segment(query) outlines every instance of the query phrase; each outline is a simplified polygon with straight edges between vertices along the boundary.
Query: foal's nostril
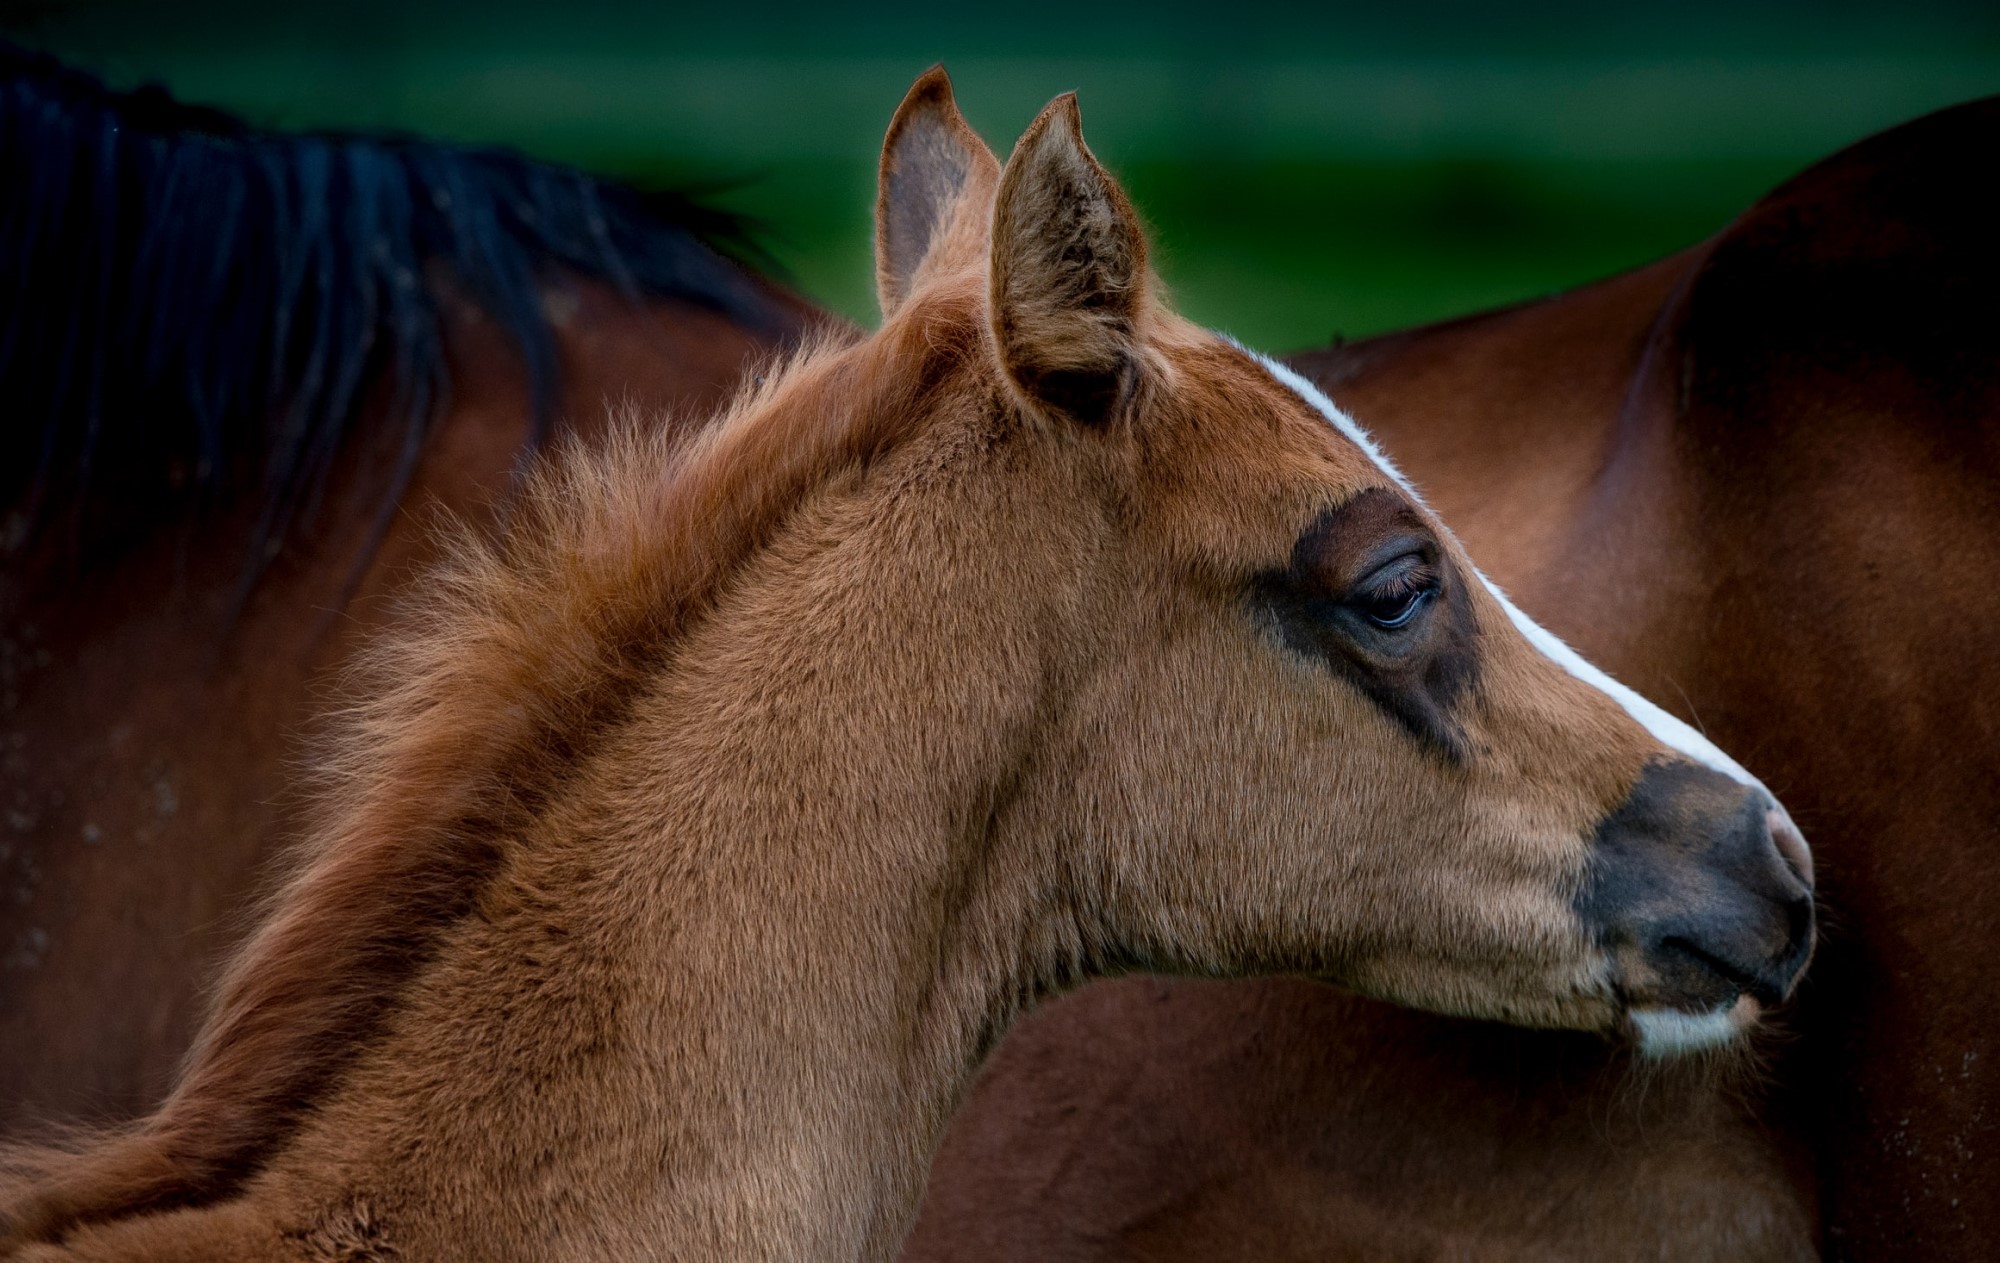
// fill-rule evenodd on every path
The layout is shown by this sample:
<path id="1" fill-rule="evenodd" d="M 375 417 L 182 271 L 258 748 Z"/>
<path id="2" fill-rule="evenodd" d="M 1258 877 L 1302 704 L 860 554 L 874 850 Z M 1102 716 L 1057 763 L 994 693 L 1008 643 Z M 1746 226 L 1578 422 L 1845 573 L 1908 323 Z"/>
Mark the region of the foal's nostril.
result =
<path id="1" fill-rule="evenodd" d="M 1808 895 L 1790 902 L 1786 908 L 1790 931 L 1788 949 L 1780 959 L 1779 968 L 1786 978 L 1785 988 L 1788 992 L 1803 972 L 1811 956 L 1815 943 L 1816 930 L 1814 900 Z"/>
<path id="2" fill-rule="evenodd" d="M 1815 883 L 1813 859 L 1810 848 L 1796 826 L 1782 809 L 1774 807 L 1767 812 L 1766 819 L 1772 840 L 1781 857 L 1805 885 L 1810 889 Z"/>

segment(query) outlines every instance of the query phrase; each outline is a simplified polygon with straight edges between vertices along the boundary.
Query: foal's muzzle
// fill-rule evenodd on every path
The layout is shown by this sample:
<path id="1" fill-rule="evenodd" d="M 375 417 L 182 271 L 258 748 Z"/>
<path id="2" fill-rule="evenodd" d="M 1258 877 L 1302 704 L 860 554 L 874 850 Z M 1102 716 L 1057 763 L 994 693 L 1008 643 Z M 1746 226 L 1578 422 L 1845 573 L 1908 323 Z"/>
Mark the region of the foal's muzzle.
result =
<path id="1" fill-rule="evenodd" d="M 1614 960 L 1620 990 L 1640 1032 L 1650 1041 L 1682 1046 L 1726 1041 L 1761 1009 L 1779 1004 L 1791 994 L 1811 954 L 1815 934 L 1810 851 L 1789 818 L 1762 787 L 1747 786 L 1708 768 L 1679 759 L 1650 763 L 1623 805 L 1599 825 L 1586 881 L 1577 898 L 1578 910 Z"/>

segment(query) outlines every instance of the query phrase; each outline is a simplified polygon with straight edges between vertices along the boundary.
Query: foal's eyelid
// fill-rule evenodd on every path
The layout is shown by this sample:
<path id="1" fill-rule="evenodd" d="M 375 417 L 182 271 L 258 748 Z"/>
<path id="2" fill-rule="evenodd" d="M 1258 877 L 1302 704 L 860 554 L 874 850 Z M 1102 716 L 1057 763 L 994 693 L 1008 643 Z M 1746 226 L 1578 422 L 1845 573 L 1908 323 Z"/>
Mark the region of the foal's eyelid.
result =
<path id="1" fill-rule="evenodd" d="M 1387 541 L 1376 549 L 1358 570 L 1358 576 L 1349 587 L 1353 594 L 1364 594 L 1383 573 L 1412 560 L 1419 566 L 1434 565 L 1437 559 L 1435 546 L 1429 541 L 1417 536 L 1408 536 Z"/>

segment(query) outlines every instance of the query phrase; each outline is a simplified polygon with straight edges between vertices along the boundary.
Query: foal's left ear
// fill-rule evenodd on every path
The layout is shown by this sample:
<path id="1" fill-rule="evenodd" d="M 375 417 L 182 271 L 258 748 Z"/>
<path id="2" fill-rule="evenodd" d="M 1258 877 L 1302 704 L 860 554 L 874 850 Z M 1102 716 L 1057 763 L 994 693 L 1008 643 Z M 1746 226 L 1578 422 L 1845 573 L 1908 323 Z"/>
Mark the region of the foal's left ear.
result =
<path id="1" fill-rule="evenodd" d="M 941 65 L 930 69 L 913 84 L 891 122 L 881 157 L 878 184 L 876 261 L 878 300 L 885 321 L 908 297 L 925 265 L 973 264 L 984 243 L 986 208 L 999 174 L 999 163 L 957 109 L 949 78 Z"/>
<path id="2" fill-rule="evenodd" d="M 1132 386 L 1137 367 L 1138 327 L 1146 299 L 1146 248 L 1143 233 L 1126 196 L 1084 144 L 1074 93 L 1054 100 L 1020 139 L 1001 176 L 992 226 L 991 303 L 993 326 L 1003 366 L 1018 387 L 1042 407 L 1088 422 L 1099 422 L 1114 413 Z"/>

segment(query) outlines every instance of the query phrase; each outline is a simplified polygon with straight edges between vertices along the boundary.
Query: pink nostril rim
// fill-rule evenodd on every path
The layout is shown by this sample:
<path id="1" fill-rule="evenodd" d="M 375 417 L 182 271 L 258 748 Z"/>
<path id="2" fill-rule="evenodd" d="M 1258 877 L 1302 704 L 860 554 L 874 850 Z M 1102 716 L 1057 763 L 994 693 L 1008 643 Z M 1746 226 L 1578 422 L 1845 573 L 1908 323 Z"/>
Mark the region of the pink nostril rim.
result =
<path id="1" fill-rule="evenodd" d="M 1783 810 L 1774 808 L 1767 813 L 1767 822 L 1773 840 L 1780 854 L 1794 869 L 1808 887 L 1814 885 L 1814 868 L 1811 852 L 1801 833 Z"/>

